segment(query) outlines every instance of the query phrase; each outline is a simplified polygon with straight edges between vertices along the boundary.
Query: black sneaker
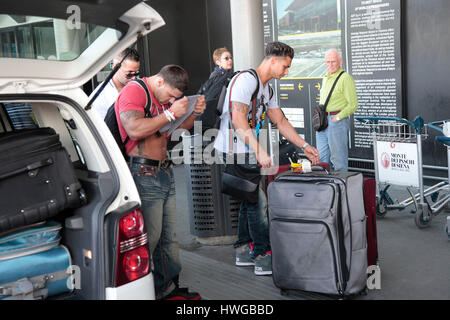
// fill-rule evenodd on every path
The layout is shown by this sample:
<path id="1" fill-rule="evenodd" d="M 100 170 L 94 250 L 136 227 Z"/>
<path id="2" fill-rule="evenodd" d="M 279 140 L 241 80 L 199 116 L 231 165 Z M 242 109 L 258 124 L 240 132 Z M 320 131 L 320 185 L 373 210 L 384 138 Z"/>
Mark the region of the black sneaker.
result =
<path id="1" fill-rule="evenodd" d="M 201 296 L 196 292 L 189 292 L 188 288 L 183 288 L 177 287 L 168 295 L 163 298 L 165 300 L 201 300 Z"/>

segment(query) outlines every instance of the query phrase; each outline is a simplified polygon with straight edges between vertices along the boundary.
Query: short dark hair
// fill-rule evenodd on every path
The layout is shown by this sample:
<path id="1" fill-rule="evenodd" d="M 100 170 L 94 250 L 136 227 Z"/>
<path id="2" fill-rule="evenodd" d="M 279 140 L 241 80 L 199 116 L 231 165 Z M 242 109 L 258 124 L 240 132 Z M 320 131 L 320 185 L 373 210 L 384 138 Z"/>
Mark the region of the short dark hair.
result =
<path id="1" fill-rule="evenodd" d="M 268 43 L 265 49 L 265 57 L 267 58 L 272 56 L 279 57 L 290 57 L 292 60 L 294 56 L 294 49 L 288 45 L 284 43 L 280 42 L 270 42 L 272 43 Z"/>
<path id="2" fill-rule="evenodd" d="M 166 65 L 159 71 L 158 75 L 163 78 L 166 83 L 172 87 L 177 89 L 184 93 L 188 89 L 189 79 L 187 71 L 180 66 L 171 64 L 173 65 Z"/>
<path id="3" fill-rule="evenodd" d="M 114 58 L 114 62 L 117 63 L 121 61 L 126 56 L 125 60 L 129 60 L 137 62 L 141 61 L 140 60 L 140 56 L 137 50 L 133 48 L 126 48 L 118 55 Z"/>

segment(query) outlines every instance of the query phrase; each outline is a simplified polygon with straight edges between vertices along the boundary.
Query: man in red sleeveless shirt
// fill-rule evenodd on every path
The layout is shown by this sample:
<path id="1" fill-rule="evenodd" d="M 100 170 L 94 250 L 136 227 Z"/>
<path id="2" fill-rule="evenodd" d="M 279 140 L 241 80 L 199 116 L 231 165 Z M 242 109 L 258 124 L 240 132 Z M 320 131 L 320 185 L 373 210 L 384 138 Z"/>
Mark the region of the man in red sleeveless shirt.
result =
<path id="1" fill-rule="evenodd" d="M 147 98 L 144 89 L 135 82 L 131 82 L 121 91 L 116 103 L 116 110 L 119 128 L 123 141 L 128 135 L 129 139 L 126 145 L 126 151 L 129 158 L 129 166 L 142 201 L 141 208 L 149 236 L 150 248 L 154 263 L 155 290 L 157 299 L 176 299 L 197 300 L 201 298 L 199 294 L 178 286 L 178 279 L 181 267 L 177 240 L 175 236 L 176 222 L 176 202 L 174 177 L 170 162 L 167 158 L 167 135 L 158 131 L 169 122 L 186 114 L 188 107 L 188 101 L 186 97 L 180 98 L 186 90 L 188 85 L 188 74 L 182 67 L 175 65 L 169 65 L 162 68 L 158 74 L 143 79 L 150 93 L 151 99 L 150 117 L 145 117 L 144 109 L 147 103 Z M 206 107 L 205 96 L 200 96 L 196 101 L 194 112 L 178 127 L 187 130 L 192 127 L 197 116 L 201 115 Z"/>

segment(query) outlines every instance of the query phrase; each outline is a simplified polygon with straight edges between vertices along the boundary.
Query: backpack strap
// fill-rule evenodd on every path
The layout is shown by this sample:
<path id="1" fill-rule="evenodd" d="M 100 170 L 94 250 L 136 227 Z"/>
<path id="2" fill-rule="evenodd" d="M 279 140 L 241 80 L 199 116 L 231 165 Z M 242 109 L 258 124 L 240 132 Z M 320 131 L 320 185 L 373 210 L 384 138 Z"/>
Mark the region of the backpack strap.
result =
<path id="1" fill-rule="evenodd" d="M 136 83 L 145 91 L 146 95 L 146 104 L 144 110 L 144 117 L 146 118 L 150 118 L 152 117 L 150 111 L 152 103 L 151 95 L 150 94 L 147 86 L 145 82 L 141 79 L 134 79 L 136 80 L 131 81 Z M 123 142 L 124 146 L 126 145 L 129 140 L 129 137 L 128 134 Z"/>
<path id="2" fill-rule="evenodd" d="M 255 120 L 255 112 L 256 100 L 259 90 L 259 78 L 256 71 L 253 69 L 249 69 L 247 70 L 241 71 L 234 79 L 230 86 L 229 99 L 229 107 L 230 119 L 232 115 L 231 109 L 232 110 L 231 96 L 232 92 L 232 88 L 238 77 L 242 74 L 246 72 L 247 72 L 253 75 L 257 81 L 257 85 L 255 90 L 252 95 L 251 98 L 249 106 L 252 107 L 253 124 L 255 123 L 254 118 Z"/>
<path id="3" fill-rule="evenodd" d="M 152 118 L 151 112 L 152 100 L 151 95 L 147 86 L 147 85 L 143 79 L 136 79 L 132 81 L 136 83 L 145 91 L 146 97 L 146 104 L 144 108 L 144 117 L 147 118 Z M 127 136 L 124 141 L 124 146 L 129 140 L 129 136 Z M 158 131 L 156 134 L 159 136 L 162 134 Z"/>
<path id="4" fill-rule="evenodd" d="M 324 109 L 326 113 L 326 109 L 336 85 L 340 78 L 345 72 L 346 71 L 342 71 L 338 76 L 334 83 L 333 84 L 333 85 L 329 93 L 325 103 L 324 105 Z"/>
<path id="5" fill-rule="evenodd" d="M 229 142 L 230 149 L 230 153 L 232 153 L 232 140 L 233 142 L 232 133 L 232 120 L 231 122 L 232 114 L 232 106 L 231 99 L 232 89 L 238 77 L 242 74 L 246 72 L 247 72 L 253 75 L 257 81 L 257 85 L 255 90 L 251 96 L 250 105 L 252 109 L 252 124 L 254 127 L 256 122 L 255 119 L 256 100 L 259 90 L 259 78 L 257 72 L 253 69 L 250 69 L 239 72 L 233 80 L 234 81 L 230 84 L 229 99 L 229 111 L 228 111 L 230 115 L 229 127 L 230 133 L 229 138 L 230 136 L 230 144 Z"/>
<path id="6" fill-rule="evenodd" d="M 269 101 L 271 100 L 274 94 L 274 90 L 270 84 L 268 84 L 269 88 Z"/>
<path id="7" fill-rule="evenodd" d="M 143 88 L 146 94 L 146 104 L 144 109 L 145 117 L 146 118 L 151 118 L 152 116 L 150 112 L 151 107 L 152 103 L 152 99 L 150 93 L 146 84 L 143 79 L 136 79 L 132 81 L 136 82 L 141 88 Z"/>

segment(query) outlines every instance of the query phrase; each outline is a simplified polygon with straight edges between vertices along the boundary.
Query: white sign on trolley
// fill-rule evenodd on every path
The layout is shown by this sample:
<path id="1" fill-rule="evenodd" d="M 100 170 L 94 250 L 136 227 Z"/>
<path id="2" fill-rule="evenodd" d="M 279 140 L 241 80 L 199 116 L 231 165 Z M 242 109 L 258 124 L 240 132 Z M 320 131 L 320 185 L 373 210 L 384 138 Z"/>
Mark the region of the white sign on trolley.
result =
<path id="1" fill-rule="evenodd" d="M 384 183 L 404 186 L 419 187 L 419 170 L 418 165 L 417 144 L 411 143 L 403 143 L 393 142 L 377 141 L 378 178 L 380 182 Z"/>

